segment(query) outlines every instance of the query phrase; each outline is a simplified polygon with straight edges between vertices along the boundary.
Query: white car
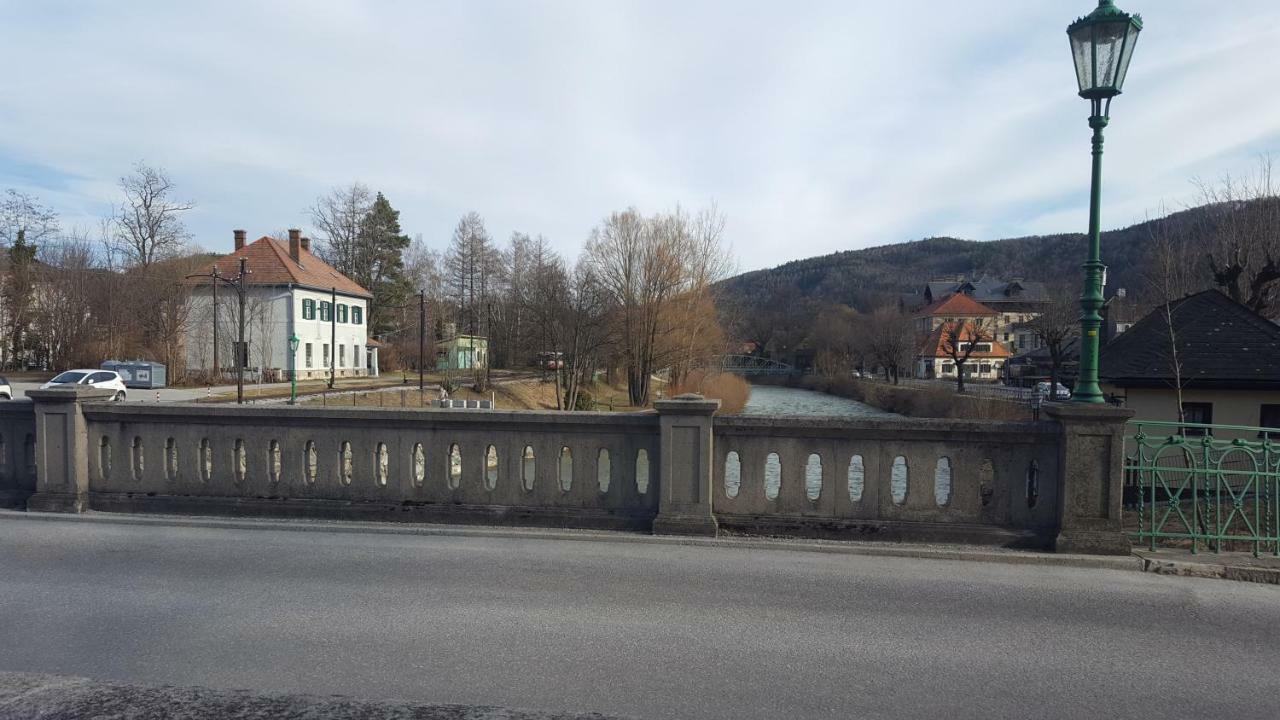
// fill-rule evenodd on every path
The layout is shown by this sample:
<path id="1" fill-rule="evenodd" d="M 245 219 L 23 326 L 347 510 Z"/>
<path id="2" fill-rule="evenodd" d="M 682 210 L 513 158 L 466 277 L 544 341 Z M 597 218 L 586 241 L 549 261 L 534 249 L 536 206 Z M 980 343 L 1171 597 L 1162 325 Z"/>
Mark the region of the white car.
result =
<path id="1" fill-rule="evenodd" d="M 117 401 L 126 401 L 127 391 L 124 382 L 120 375 L 113 371 L 89 369 L 78 369 L 65 371 L 44 384 L 39 389 L 46 389 L 71 385 L 80 385 L 116 391 L 111 399 Z"/>
<path id="2" fill-rule="evenodd" d="M 0 399 L 5 400 L 12 399 L 12 389 L 8 380 L 4 377 L 0 377 Z"/>

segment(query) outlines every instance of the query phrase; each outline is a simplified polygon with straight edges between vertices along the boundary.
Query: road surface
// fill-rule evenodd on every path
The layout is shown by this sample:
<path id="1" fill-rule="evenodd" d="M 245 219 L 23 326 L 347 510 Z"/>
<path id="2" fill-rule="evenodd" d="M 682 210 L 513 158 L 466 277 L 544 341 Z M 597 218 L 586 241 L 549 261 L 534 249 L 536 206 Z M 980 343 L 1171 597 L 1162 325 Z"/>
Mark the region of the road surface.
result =
<path id="1" fill-rule="evenodd" d="M 1273 718 L 1280 714 L 1280 587 L 1119 571 L 837 555 L 797 551 L 556 540 L 137 526 L 28 519 L 0 518 L 0 671 L 47 672 L 105 679 L 567 711 L 588 711 L 656 718 L 1069 718 L 1088 717 Z"/>
<path id="2" fill-rule="evenodd" d="M 237 387 L 233 384 L 209 387 L 178 387 L 153 390 L 138 388 L 127 389 L 127 400 L 131 402 L 156 402 L 158 392 L 160 402 L 179 402 L 190 401 L 205 397 L 209 393 L 234 393 Z M 38 389 L 44 382 L 13 381 L 12 385 L 14 398 L 25 398 L 27 390 Z M 250 396 L 261 388 L 289 388 L 289 383 L 264 384 L 260 386 L 245 382 L 246 394 Z"/>

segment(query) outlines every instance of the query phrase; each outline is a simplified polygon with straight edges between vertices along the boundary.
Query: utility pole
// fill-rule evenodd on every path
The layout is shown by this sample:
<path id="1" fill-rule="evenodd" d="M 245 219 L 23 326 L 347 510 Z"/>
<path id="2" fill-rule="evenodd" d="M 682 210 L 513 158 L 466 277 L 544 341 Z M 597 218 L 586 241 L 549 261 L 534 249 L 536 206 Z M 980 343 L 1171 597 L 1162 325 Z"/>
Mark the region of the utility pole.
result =
<path id="1" fill-rule="evenodd" d="M 426 324 L 425 301 L 425 290 L 420 289 L 419 293 L 419 338 L 418 361 L 419 379 L 418 383 L 420 394 L 424 391 L 425 364 L 425 332 Z"/>
<path id="2" fill-rule="evenodd" d="M 237 404 L 244 404 L 244 371 L 248 353 L 245 338 L 245 326 L 246 322 L 245 313 L 246 296 L 244 284 L 247 273 L 246 266 L 247 259 L 242 256 L 239 260 L 239 274 L 236 280 L 239 307 L 238 324 L 238 345 L 236 355 L 237 377 Z"/>
<path id="3" fill-rule="evenodd" d="M 335 385 L 336 373 L 336 359 L 338 351 L 336 341 L 336 287 L 331 287 L 331 294 L 330 312 L 331 330 L 330 361 L 330 374 L 328 384 L 328 389 L 333 389 Z"/>
<path id="4" fill-rule="evenodd" d="M 218 317 L 217 312 L 217 287 L 220 282 L 228 284 L 237 292 L 239 305 L 238 330 L 239 341 L 235 359 L 237 375 L 237 403 L 242 405 L 244 400 L 243 387 L 243 374 L 247 351 L 245 340 L 245 313 L 246 293 L 245 282 L 250 272 L 246 266 L 247 259 L 240 256 L 238 274 L 232 278 L 223 277 L 215 264 L 210 273 L 188 275 L 187 278 L 205 277 L 210 278 L 213 285 L 214 309 L 214 368 L 215 374 L 219 373 L 217 338 Z"/>

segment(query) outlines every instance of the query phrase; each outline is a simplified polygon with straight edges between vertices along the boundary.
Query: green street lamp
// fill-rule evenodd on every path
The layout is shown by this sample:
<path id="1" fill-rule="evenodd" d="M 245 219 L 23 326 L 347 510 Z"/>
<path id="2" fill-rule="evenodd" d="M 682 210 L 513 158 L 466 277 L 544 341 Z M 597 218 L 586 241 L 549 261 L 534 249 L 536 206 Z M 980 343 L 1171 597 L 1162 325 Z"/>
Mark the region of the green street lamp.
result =
<path id="1" fill-rule="evenodd" d="M 1093 12 L 1071 24 L 1068 31 L 1079 87 L 1079 95 L 1092 103 L 1089 124 L 1093 131 L 1088 258 L 1084 265 L 1085 279 L 1081 302 L 1082 312 L 1079 372 L 1073 398 L 1078 403 L 1103 403 L 1104 398 L 1098 383 L 1099 350 L 1105 267 L 1100 258 L 1101 159 L 1103 150 L 1103 130 L 1108 124 L 1111 99 L 1120 94 L 1138 36 L 1143 26 L 1140 16 L 1127 14 L 1115 7 L 1113 0 L 1099 0 L 1098 6 Z"/>
<path id="2" fill-rule="evenodd" d="M 297 361 L 296 354 L 300 343 L 300 339 L 295 333 L 289 337 L 288 341 L 291 360 L 291 387 L 290 404 L 296 404 L 297 384 Z"/>

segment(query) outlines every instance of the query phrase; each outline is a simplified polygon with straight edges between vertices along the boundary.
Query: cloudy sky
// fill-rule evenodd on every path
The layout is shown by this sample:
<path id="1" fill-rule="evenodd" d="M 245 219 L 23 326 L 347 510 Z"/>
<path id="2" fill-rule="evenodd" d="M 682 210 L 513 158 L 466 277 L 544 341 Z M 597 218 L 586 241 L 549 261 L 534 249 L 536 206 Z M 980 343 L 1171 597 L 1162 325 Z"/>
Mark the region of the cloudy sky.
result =
<path id="1" fill-rule="evenodd" d="M 1087 103 L 1077 97 L 1064 26 L 1091 8 L 1091 0 L 1021 0 L 999 3 L 926 0 L 801 2 L 589 1 L 436 2 L 0 0 L 0 188 L 18 187 L 60 210 L 65 226 L 94 226 L 118 199 L 117 179 L 140 159 L 169 170 L 183 198 L 199 203 L 186 220 L 200 246 L 227 251 L 233 227 L 258 235 L 308 222 L 306 210 L 328 188 L 357 180 L 384 192 L 400 211 L 405 231 L 442 248 L 461 214 L 476 209 L 499 240 L 516 230 L 544 234 L 571 256 L 603 215 L 631 204 L 647 212 L 718 203 L 742 270 L 813 255 L 943 234 L 978 239 L 1083 229 L 1086 224 L 1089 138 Z M 1280 7 L 1276 0 L 1123 0 L 1122 8 L 1143 13 L 1147 25 L 1108 133 L 1104 226 L 1116 228 L 1194 200 L 1193 178 L 1249 171 L 1260 153 L 1280 150 Z"/>

